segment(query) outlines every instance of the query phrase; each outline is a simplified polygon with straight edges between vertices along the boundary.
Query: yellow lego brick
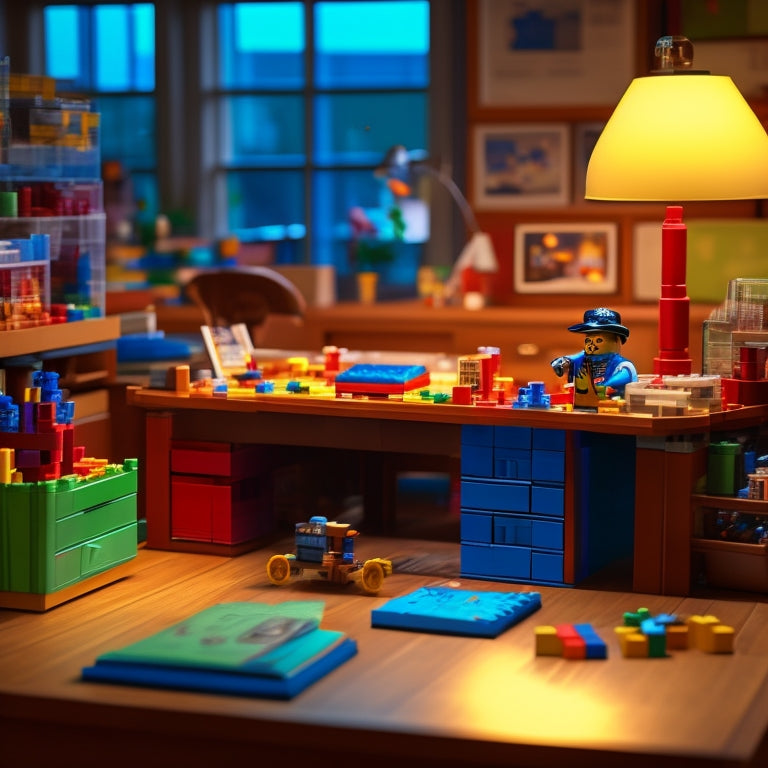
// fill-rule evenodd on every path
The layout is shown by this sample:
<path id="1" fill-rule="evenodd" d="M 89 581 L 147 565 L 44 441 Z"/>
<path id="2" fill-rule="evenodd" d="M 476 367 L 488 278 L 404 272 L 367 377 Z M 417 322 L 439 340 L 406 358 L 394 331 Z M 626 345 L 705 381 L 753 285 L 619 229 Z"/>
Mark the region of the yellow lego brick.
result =
<path id="1" fill-rule="evenodd" d="M 617 636 L 622 654 L 626 658 L 648 658 L 649 654 L 649 647 L 648 638 L 635 627 L 627 626 L 618 626 L 614 630 Z"/>
<path id="2" fill-rule="evenodd" d="M 696 648 L 700 648 L 701 643 L 700 638 L 704 628 L 708 626 L 721 624 L 718 618 L 712 615 L 692 615 L 687 619 L 686 623 L 689 629 L 689 647 Z"/>
<path id="3" fill-rule="evenodd" d="M 723 624 L 712 625 L 711 624 L 704 627 L 699 631 L 697 647 L 702 651 L 708 653 L 733 653 L 733 644 L 735 633 L 734 628 Z"/>
<path id="4" fill-rule="evenodd" d="M 557 629 L 553 626 L 544 625 L 535 627 L 536 656 L 562 656 L 563 650 L 562 641 L 557 635 Z"/>

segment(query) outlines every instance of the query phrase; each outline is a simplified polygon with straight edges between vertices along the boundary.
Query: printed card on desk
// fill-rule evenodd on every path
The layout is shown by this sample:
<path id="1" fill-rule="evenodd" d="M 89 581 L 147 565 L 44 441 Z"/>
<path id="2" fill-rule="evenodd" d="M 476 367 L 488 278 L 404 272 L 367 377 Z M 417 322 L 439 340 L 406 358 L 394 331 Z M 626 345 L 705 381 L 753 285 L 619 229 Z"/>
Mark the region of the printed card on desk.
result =
<path id="1" fill-rule="evenodd" d="M 245 602 L 226 603 L 215 605 L 147 638 L 99 656 L 95 664 L 82 670 L 83 680 L 236 694 L 270 698 L 291 698 L 353 656 L 357 650 L 356 643 L 342 632 L 319 628 L 324 604 L 318 601 L 294 601 L 275 605 Z"/>
<path id="2" fill-rule="evenodd" d="M 247 369 L 252 359 L 253 347 L 249 331 L 245 324 L 241 323 L 230 326 L 201 326 L 201 333 L 216 378 L 223 378 L 242 373 Z"/>
<path id="3" fill-rule="evenodd" d="M 422 587 L 409 594 L 390 600 L 379 608 L 372 610 L 372 627 L 416 630 L 439 633 L 494 638 L 541 607 L 541 595 L 537 592 L 493 592 L 473 591 L 443 587 Z"/>

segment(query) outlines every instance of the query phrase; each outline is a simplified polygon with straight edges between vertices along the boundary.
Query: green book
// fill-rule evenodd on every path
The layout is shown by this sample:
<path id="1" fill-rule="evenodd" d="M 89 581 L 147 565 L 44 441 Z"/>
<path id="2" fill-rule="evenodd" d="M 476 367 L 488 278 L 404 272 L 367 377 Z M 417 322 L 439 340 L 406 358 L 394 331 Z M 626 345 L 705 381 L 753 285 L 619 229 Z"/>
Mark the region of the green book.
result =
<path id="1" fill-rule="evenodd" d="M 222 603 L 206 609 L 145 639 L 100 655 L 93 666 L 83 669 L 83 680 L 178 688 L 289 699 L 356 653 L 356 644 L 342 632 L 319 628 L 324 604 L 318 601 L 295 601 L 274 605 L 246 602 Z"/>

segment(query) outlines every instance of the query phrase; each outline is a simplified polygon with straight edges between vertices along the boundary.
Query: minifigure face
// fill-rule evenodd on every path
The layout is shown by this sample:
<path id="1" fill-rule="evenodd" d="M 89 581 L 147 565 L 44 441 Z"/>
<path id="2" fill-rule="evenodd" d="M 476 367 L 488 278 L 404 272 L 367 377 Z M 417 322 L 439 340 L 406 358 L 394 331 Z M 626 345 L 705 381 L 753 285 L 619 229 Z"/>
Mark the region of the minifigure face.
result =
<path id="1" fill-rule="evenodd" d="M 593 333 L 585 335 L 584 344 L 584 350 L 586 355 L 600 355 L 620 352 L 621 342 L 617 334 L 609 333 Z"/>

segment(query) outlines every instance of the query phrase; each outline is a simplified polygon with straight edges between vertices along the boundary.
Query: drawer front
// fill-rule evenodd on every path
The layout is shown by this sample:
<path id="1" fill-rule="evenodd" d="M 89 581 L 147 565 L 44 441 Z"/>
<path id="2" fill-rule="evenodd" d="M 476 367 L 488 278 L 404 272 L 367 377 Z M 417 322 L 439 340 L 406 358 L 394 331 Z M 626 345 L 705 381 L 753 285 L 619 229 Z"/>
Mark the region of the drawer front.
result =
<path id="1" fill-rule="evenodd" d="M 524 547 L 472 544 L 461 544 L 461 571 L 463 576 L 478 576 L 482 578 L 516 580 L 529 580 L 531 576 L 531 550 Z"/>
<path id="2" fill-rule="evenodd" d="M 530 504 L 530 485 L 526 483 L 506 482 L 478 482 L 462 480 L 461 485 L 461 507 L 484 510 L 519 512 L 529 512 Z"/>
<path id="3" fill-rule="evenodd" d="M 108 532 L 136 522 L 137 518 L 137 506 L 136 495 L 132 494 L 83 512 L 80 512 L 58 521 L 55 527 L 55 548 L 57 552 L 76 545 Z"/>

